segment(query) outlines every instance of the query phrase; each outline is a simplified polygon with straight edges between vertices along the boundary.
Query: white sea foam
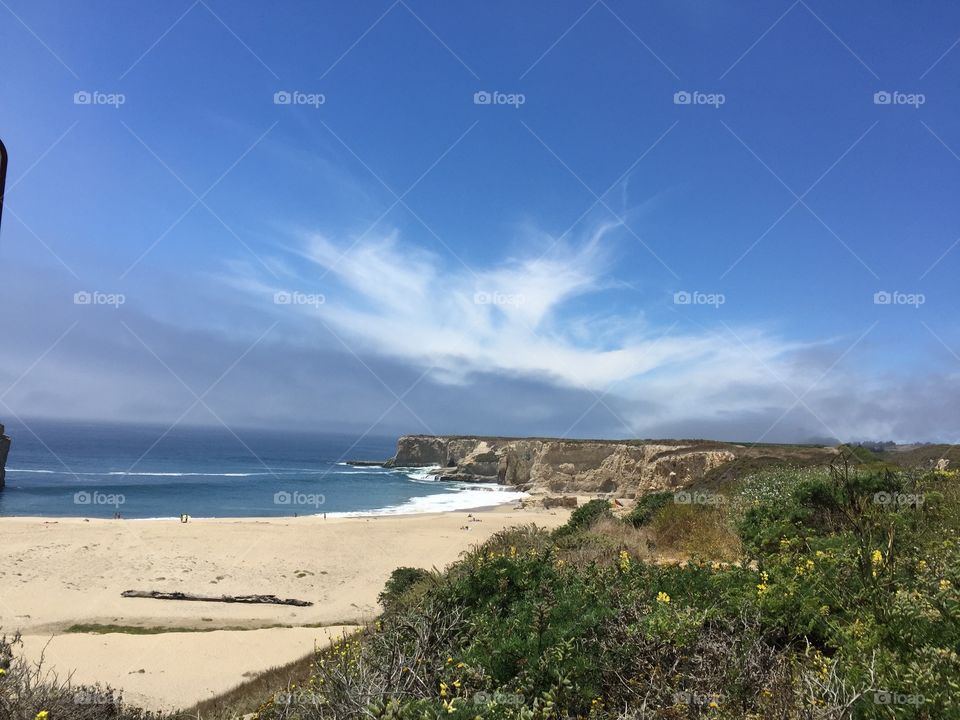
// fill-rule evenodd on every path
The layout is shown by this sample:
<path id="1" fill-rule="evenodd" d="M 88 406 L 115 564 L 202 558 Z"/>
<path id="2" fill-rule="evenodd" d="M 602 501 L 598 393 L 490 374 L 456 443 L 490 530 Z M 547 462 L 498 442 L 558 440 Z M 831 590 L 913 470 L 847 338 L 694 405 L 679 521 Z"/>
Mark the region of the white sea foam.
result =
<path id="1" fill-rule="evenodd" d="M 438 482 L 438 478 L 437 471 L 441 469 L 439 465 L 420 468 L 397 468 L 397 471 L 402 473 L 411 480 L 418 482 Z"/>
<path id="2" fill-rule="evenodd" d="M 332 517 L 351 517 L 435 513 L 455 511 L 500 505 L 517 501 L 527 496 L 525 492 L 518 491 L 512 487 L 486 483 L 455 483 L 450 486 L 456 491 L 416 497 L 398 505 L 368 511 L 334 512 L 327 514 Z"/>
<path id="3" fill-rule="evenodd" d="M 268 476 L 298 474 L 312 475 L 333 474 L 340 475 L 357 473 L 340 471 L 333 473 L 329 470 L 290 468 L 277 468 L 272 471 L 241 473 L 167 472 L 160 471 L 152 472 L 109 471 L 105 472 L 77 472 L 65 470 L 27 469 L 7 468 L 7 472 L 24 473 L 65 475 L 70 476 L 113 476 L 156 477 L 241 477 Z"/>

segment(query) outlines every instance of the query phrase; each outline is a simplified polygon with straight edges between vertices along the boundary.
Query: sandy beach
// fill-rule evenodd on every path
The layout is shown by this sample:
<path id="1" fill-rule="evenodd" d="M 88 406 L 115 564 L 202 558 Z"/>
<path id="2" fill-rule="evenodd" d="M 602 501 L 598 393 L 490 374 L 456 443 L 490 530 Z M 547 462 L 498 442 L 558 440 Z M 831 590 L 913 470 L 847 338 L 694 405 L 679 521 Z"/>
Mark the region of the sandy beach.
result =
<path id="1" fill-rule="evenodd" d="M 151 708 L 184 707 L 227 690 L 256 673 L 296 659 L 378 614 L 377 597 L 392 570 L 401 565 L 443 568 L 470 547 L 506 527 L 534 522 L 548 528 L 563 524 L 570 511 L 506 507 L 469 512 L 435 514 L 338 518 L 226 519 L 193 520 L 185 524 L 172 520 L 102 520 L 30 518 L 0 518 L 0 633 L 22 632 L 28 657 L 41 656 L 61 676 L 72 672 L 75 683 L 103 681 L 123 690 L 126 698 Z M 311 607 L 170 601 L 121 597 L 124 590 L 163 590 L 205 595 L 271 594 L 313 602 Z M 64 632 L 73 626 L 87 624 L 165 628 L 167 632 L 147 635 Z M 181 632 L 200 629 L 216 632 Z"/>

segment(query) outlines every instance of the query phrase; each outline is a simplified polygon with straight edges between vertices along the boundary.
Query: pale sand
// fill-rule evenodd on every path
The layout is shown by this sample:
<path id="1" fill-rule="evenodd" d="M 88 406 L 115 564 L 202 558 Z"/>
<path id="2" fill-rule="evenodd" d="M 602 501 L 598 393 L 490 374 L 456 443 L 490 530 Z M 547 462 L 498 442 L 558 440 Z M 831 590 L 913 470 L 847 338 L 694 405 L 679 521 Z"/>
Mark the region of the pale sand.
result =
<path id="1" fill-rule="evenodd" d="M 320 628 L 280 628 L 245 631 L 219 631 L 196 633 L 167 633 L 159 635 L 133 635 L 118 633 L 100 635 L 62 634 L 52 638 L 48 635 L 27 635 L 23 637 L 25 654 L 34 661 L 43 655 L 45 667 L 49 665 L 61 679 L 73 671 L 73 684 L 102 682 L 123 690 L 124 701 L 145 707 L 171 710 L 213 697 L 268 668 L 285 664 L 308 654 L 318 645 L 324 645 L 354 631 L 353 626 Z M 96 692 L 80 696 L 88 701 L 97 701 Z"/>
<path id="2" fill-rule="evenodd" d="M 234 687 L 255 672 L 295 660 L 347 626 L 370 620 L 378 614 L 377 597 L 392 570 L 402 565 L 443 568 L 470 547 L 506 527 L 534 522 L 549 529 L 565 523 L 570 510 L 515 509 L 509 506 L 472 514 L 482 522 L 469 522 L 466 510 L 442 514 L 374 517 L 192 520 L 185 525 L 173 520 L 109 520 L 0 518 L 0 632 L 22 631 L 29 656 L 34 659 L 52 636 L 45 655 L 59 675 L 73 671 L 75 682 L 103 681 L 126 691 L 125 696 L 152 708 L 186 706 Z M 312 601 L 313 607 L 169 601 L 120 597 L 127 589 L 177 591 L 206 595 L 269 594 Z M 81 623 L 180 628 L 265 628 L 269 629 L 150 635 L 106 634 L 61 634 L 66 627 Z M 319 623 L 337 628 L 310 628 L 302 626 Z"/>

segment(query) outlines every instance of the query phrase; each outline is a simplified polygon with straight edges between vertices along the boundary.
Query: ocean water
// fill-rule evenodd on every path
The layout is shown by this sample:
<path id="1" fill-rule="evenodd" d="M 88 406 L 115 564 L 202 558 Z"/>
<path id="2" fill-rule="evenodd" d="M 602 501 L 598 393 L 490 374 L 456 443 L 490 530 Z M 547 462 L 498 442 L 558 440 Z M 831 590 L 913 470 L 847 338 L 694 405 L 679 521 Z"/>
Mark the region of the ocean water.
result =
<path id="1" fill-rule="evenodd" d="M 345 464 L 349 459 L 382 460 L 394 455 L 395 438 L 248 430 L 212 428 L 180 427 L 150 426 L 27 421 L 28 427 L 8 421 L 6 433 L 14 439 L 7 465 L 6 488 L 0 492 L 0 516 L 114 517 L 117 512 L 122 518 L 219 517 L 273 517 L 327 513 L 333 515 L 415 513 L 465 509 L 507 503 L 523 494 L 499 485 L 441 482 L 429 468 L 356 467 Z"/>

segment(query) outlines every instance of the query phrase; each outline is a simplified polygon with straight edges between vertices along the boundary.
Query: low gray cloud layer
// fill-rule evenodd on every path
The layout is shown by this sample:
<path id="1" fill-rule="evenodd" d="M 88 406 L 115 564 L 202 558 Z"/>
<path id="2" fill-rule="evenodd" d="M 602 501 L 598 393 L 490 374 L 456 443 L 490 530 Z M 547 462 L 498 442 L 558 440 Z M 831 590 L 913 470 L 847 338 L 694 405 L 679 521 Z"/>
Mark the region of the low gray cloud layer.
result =
<path id="1" fill-rule="evenodd" d="M 920 439 L 955 441 L 960 435 L 956 405 L 960 398 L 958 374 L 938 371 L 920 377 L 862 376 L 843 366 L 830 368 L 843 347 L 777 351 L 778 371 L 790 373 L 777 379 L 758 366 L 738 377 L 702 366 L 691 396 L 690 369 L 672 375 L 667 367 L 614 383 L 608 393 L 597 383 L 578 384 L 564 375 L 511 367 L 507 360 L 484 369 L 464 356 L 461 372 L 451 372 L 452 356 L 428 356 L 377 351 L 366 331 L 353 334 L 330 318 L 324 323 L 301 312 L 282 314 L 272 303 L 213 325 L 188 327 L 144 313 L 132 296 L 120 307 L 74 304 L 75 281 L 39 269 L 28 277 L 3 273 L 9 298 L 30 300 L 10 303 L 0 317 L 0 417 L 49 417 L 286 428 L 382 434 L 414 432 L 595 437 L 707 437 L 730 440 L 801 441 L 816 437 Z M 803 380 L 820 377 L 829 368 L 830 374 L 807 394 Z"/>

